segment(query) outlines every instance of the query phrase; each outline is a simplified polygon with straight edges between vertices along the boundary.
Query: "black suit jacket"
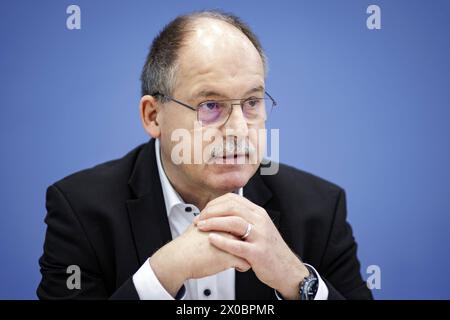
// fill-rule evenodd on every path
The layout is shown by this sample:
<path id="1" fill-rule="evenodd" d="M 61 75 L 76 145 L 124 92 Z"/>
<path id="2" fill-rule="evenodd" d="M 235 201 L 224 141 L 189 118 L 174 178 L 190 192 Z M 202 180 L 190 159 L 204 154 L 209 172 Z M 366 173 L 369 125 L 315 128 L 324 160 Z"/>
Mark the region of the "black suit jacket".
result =
<path id="1" fill-rule="evenodd" d="M 57 182 L 48 188 L 46 198 L 47 214 L 45 220 L 47 227 L 43 254 L 39 261 L 42 275 L 42 279 L 37 290 L 38 297 L 42 299 L 139 299 L 131 277 L 153 253 L 172 239 L 156 162 L 154 140 L 138 147 L 123 157 L 71 175 Z M 265 208 L 289 246 L 305 262 L 314 266 L 325 281 L 329 290 L 329 299 L 363 299 L 372 297 L 360 274 L 360 266 L 356 254 L 357 248 L 350 225 L 346 221 L 346 205 L 344 192 L 340 187 L 307 173 L 285 165 L 280 164 L 278 175 L 262 176 L 257 172 L 244 188 L 244 196 L 256 204 Z M 236 272 L 235 291 L 236 299 L 275 299 L 274 290 L 259 281 L 252 270 L 244 273 Z M 81 289 L 68 289 L 66 282 L 69 276 L 66 269 L 70 265 L 78 265 L 81 271 Z"/>

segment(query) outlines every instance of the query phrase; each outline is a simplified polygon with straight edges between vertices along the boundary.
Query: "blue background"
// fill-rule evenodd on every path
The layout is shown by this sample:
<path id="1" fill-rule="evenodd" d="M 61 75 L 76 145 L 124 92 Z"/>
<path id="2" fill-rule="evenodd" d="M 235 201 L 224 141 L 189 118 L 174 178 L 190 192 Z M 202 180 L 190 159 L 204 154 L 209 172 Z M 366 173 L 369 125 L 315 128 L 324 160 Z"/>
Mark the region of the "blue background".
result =
<path id="1" fill-rule="evenodd" d="M 364 279 L 367 266 L 375 264 L 381 267 L 381 290 L 374 290 L 375 297 L 389 299 L 450 298 L 449 248 L 450 242 L 450 164 L 450 89 L 449 1 L 188 1 L 2 1 L 0 17 L 0 175 L 0 299 L 34 298 L 40 277 L 38 262 L 44 238 L 45 192 L 47 186 L 70 173 L 122 155 L 135 146 L 147 140 L 138 116 L 139 76 L 150 42 L 164 24 L 177 15 L 197 9 L 220 8 L 242 16 L 259 36 L 271 61 L 267 89 L 279 101 L 279 109 L 272 116 L 269 127 L 281 129 L 281 161 L 311 172 L 341 185 L 347 191 L 349 216 L 358 244 Z M 81 7 L 81 30 L 67 30 L 66 25 L 66 7 L 73 3 Z M 382 14 L 382 30 L 368 30 L 366 9 L 369 4 L 379 4 Z"/>

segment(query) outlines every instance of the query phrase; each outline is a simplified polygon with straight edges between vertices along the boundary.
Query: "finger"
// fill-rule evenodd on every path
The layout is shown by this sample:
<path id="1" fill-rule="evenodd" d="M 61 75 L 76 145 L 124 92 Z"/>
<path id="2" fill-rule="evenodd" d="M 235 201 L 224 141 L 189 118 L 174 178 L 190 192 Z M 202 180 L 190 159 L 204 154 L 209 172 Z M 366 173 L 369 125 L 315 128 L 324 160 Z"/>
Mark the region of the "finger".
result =
<path id="1" fill-rule="evenodd" d="M 256 209 L 261 208 L 246 198 L 237 194 L 233 193 L 228 193 L 226 194 L 221 196 L 214 199 L 207 203 L 206 207 L 211 206 L 217 205 L 223 203 L 228 203 L 234 201 L 241 204 L 243 206 L 248 207 L 252 209 Z"/>
<path id="2" fill-rule="evenodd" d="M 204 208 L 195 221 L 196 222 L 201 220 L 208 219 L 215 217 L 234 216 L 240 217 L 250 223 L 254 224 L 258 217 L 256 213 L 252 211 L 252 209 L 245 207 L 238 203 L 234 201 L 228 201 L 230 202 L 225 202 Z"/>
<path id="3" fill-rule="evenodd" d="M 232 239 L 227 238 L 215 233 L 211 233 L 209 236 L 209 242 L 217 248 L 235 256 L 242 258 L 249 261 L 248 257 L 249 257 L 253 246 L 251 243 L 244 241 Z"/>
<path id="4" fill-rule="evenodd" d="M 244 197 L 234 193 L 228 193 L 224 195 L 219 197 L 212 200 L 206 205 L 205 209 L 210 206 L 214 206 L 219 204 L 226 203 L 236 202 L 241 205 L 248 208 L 253 212 L 260 214 L 261 212 L 265 212 L 265 209 L 261 210 L 262 208 Z M 198 217 L 197 215 L 197 220 L 200 219 L 199 215 Z"/>
<path id="5" fill-rule="evenodd" d="M 248 226 L 249 222 L 240 217 L 234 216 L 226 216 L 224 217 L 215 217 L 203 220 L 198 221 L 197 226 L 201 231 L 216 231 L 227 232 L 232 234 L 240 238 L 246 233 Z"/>
<path id="6" fill-rule="evenodd" d="M 214 199 L 207 203 L 206 207 L 218 204 L 224 202 L 229 201 L 235 198 L 236 196 L 239 197 L 239 196 L 233 193 L 228 193 Z"/>

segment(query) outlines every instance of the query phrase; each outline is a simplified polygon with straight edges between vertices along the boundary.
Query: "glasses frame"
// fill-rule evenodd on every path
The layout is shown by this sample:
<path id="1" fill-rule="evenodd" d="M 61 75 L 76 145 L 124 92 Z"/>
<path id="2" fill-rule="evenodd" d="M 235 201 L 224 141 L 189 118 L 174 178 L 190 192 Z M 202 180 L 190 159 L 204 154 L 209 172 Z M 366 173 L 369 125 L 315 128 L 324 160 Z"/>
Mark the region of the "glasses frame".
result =
<path id="1" fill-rule="evenodd" d="M 200 105 L 206 102 L 213 101 L 221 102 L 225 101 L 229 101 L 238 100 L 241 102 L 239 104 L 235 103 L 231 103 L 231 106 L 230 111 L 227 118 L 221 125 L 225 124 L 228 120 L 232 112 L 234 104 L 235 105 L 240 105 L 241 107 L 242 112 L 243 110 L 244 102 L 251 98 L 228 99 L 218 100 L 208 100 L 199 104 L 197 108 L 193 107 L 190 105 L 180 101 L 170 96 L 160 92 L 156 92 L 151 95 L 154 96 L 159 96 L 169 100 L 196 112 L 197 120 L 197 121 L 201 121 L 199 119 L 199 115 L 198 110 Z M 272 108 L 278 105 L 275 99 L 266 91 L 264 91 L 265 95 L 271 100 L 272 104 Z M 266 100 L 266 98 L 253 98 L 255 99 L 259 99 Z"/>

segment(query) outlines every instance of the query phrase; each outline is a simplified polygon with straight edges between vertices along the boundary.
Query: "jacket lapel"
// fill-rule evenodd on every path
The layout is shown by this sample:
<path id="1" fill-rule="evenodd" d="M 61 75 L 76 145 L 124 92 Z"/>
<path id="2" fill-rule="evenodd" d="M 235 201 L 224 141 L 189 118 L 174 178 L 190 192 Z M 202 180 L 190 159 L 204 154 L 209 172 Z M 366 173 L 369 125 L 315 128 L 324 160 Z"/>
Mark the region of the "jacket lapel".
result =
<path id="1" fill-rule="evenodd" d="M 127 201 L 127 207 L 133 235 L 140 265 L 141 265 L 156 251 L 172 239 L 160 181 L 157 166 L 155 154 L 155 142 L 152 138 L 143 148 L 137 157 L 133 171 L 129 180 L 129 184 L 136 198 Z"/>

